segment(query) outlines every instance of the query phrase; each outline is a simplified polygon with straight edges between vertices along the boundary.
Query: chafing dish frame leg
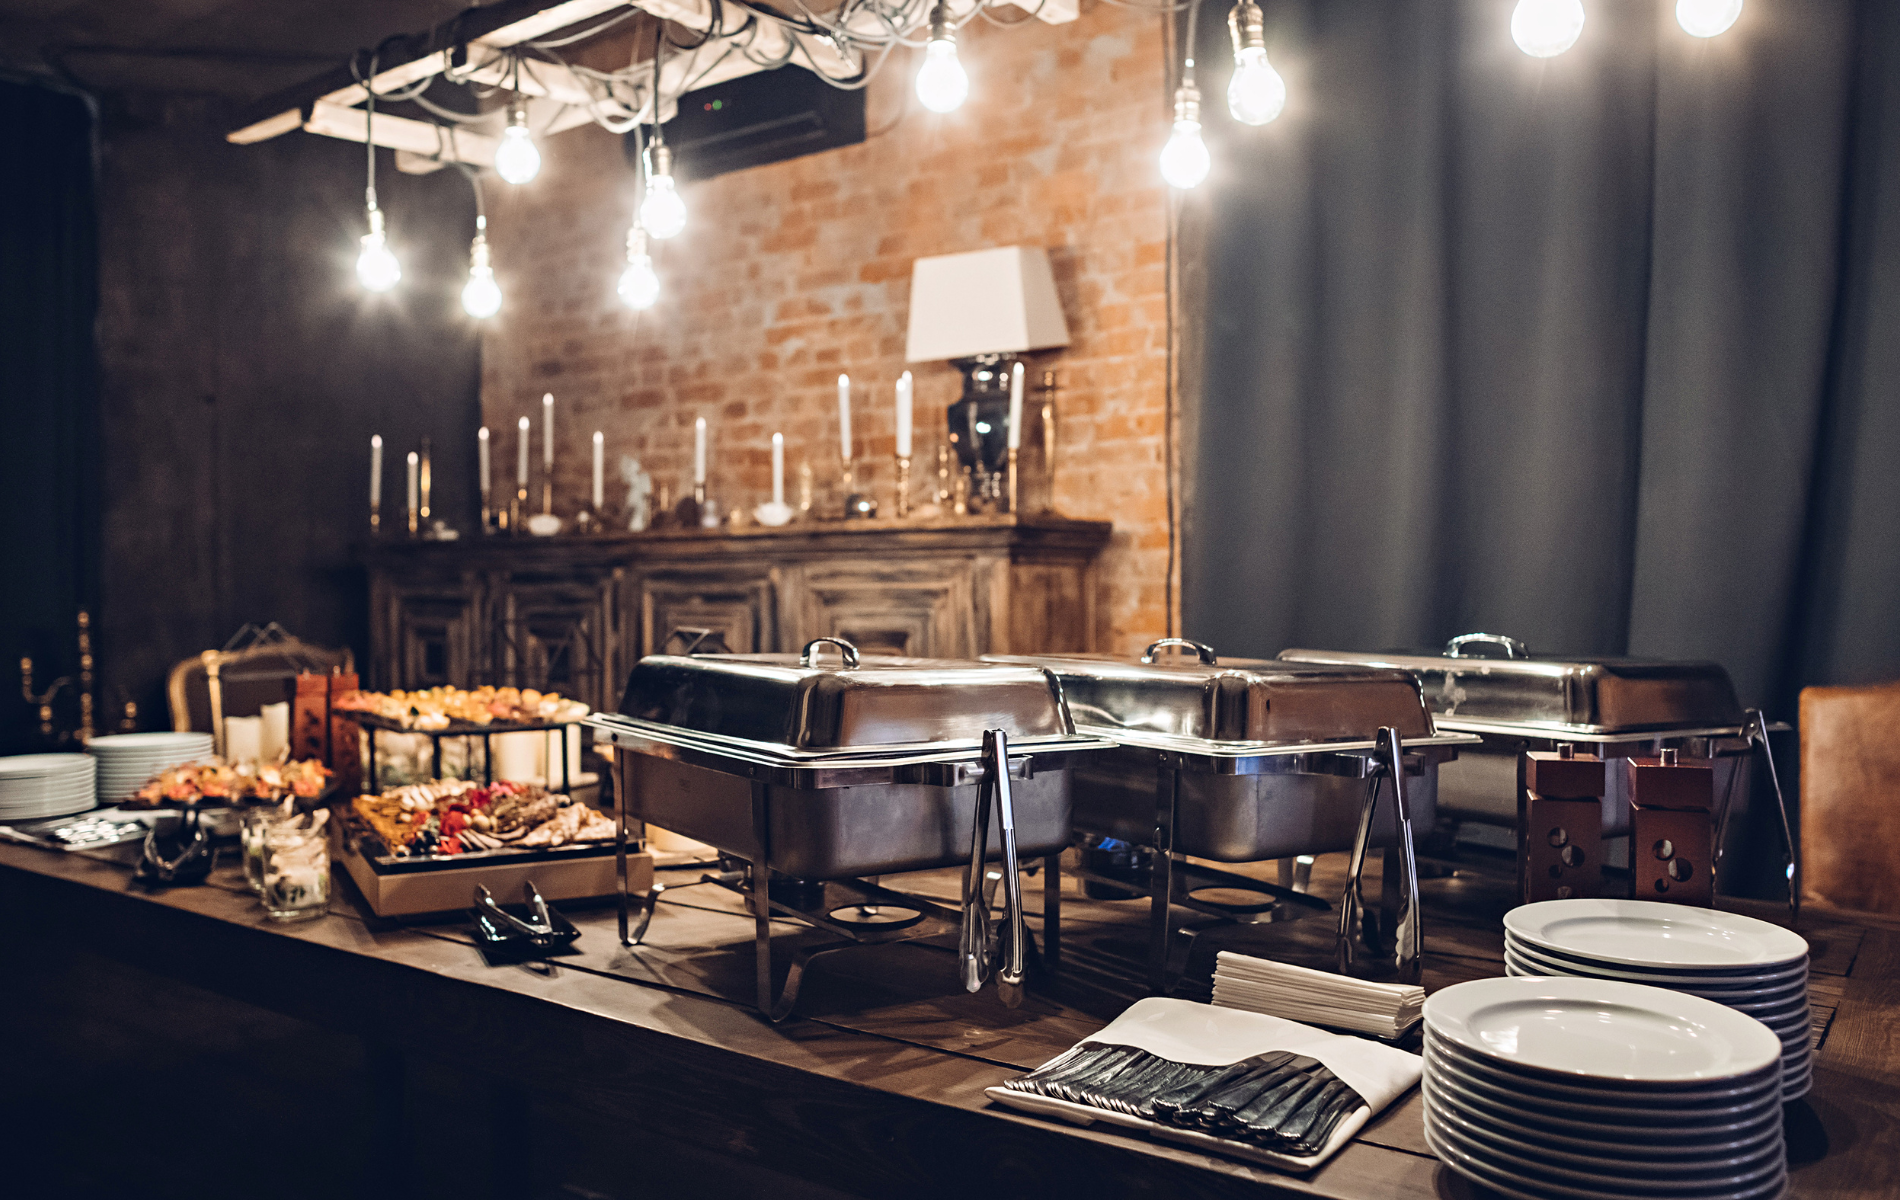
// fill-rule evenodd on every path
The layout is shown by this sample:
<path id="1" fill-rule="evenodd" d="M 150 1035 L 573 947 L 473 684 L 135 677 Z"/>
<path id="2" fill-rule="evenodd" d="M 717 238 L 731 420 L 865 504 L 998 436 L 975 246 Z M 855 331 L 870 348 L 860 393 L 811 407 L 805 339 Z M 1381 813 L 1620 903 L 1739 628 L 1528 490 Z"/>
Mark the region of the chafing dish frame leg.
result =
<path id="1" fill-rule="evenodd" d="M 1062 851 L 1058 851 L 1044 858 L 1043 928 L 1044 932 L 1041 957 L 1044 968 L 1052 974 L 1060 971 L 1061 943 L 1060 930 L 1061 912 Z"/>
<path id="2" fill-rule="evenodd" d="M 1341 902 L 1335 954 L 1339 972 L 1346 975 L 1360 958 L 1358 951 L 1362 938 L 1369 956 L 1391 954 L 1399 983 L 1417 984 L 1422 974 L 1422 932 L 1417 869 L 1408 799 L 1405 792 L 1404 750 L 1401 737 L 1393 727 L 1380 728 L 1376 740 L 1381 766 L 1369 776 L 1367 793 L 1350 861 L 1347 885 Z M 1397 886 L 1383 888 L 1381 907 L 1391 917 L 1383 923 L 1368 910 L 1363 893 L 1363 873 L 1383 781 L 1392 778 L 1397 821 L 1396 841 L 1383 854 L 1399 853 Z M 1385 946 L 1385 932 L 1392 934 L 1391 947 Z"/>
<path id="3" fill-rule="evenodd" d="M 615 788 L 616 826 L 615 850 L 618 911 L 618 932 L 621 945 L 629 947 L 642 944 L 656 910 L 660 895 L 666 890 L 666 885 L 655 882 L 640 900 L 641 911 L 637 924 L 630 923 L 628 875 L 629 826 L 627 793 L 638 770 L 638 756 L 631 756 L 626 777 L 630 786 Z M 639 820 L 639 842 L 644 843 L 644 822 Z"/>
<path id="4" fill-rule="evenodd" d="M 1171 986 L 1169 966 L 1174 930 L 1172 918 L 1175 859 L 1174 843 L 1179 787 L 1179 770 L 1165 753 L 1159 757 L 1150 888 L 1149 987 L 1156 995 L 1166 996 Z"/>

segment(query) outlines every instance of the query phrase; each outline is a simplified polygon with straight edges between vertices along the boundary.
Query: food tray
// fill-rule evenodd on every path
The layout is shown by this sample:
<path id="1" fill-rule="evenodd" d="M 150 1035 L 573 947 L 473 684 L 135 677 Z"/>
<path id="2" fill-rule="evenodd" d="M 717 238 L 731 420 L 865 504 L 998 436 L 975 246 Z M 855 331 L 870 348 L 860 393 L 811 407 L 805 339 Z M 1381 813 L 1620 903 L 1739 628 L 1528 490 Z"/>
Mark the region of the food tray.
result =
<path id="1" fill-rule="evenodd" d="M 385 856 L 370 857 L 358 852 L 358 838 L 346 832 L 347 820 L 332 821 L 332 854 L 342 864 L 378 917 L 404 916 L 467 910 L 477 885 L 486 885 L 496 896 L 519 895 L 524 882 L 532 881 L 548 901 L 610 896 L 618 891 L 614 844 L 595 843 L 478 855 L 430 856 L 402 859 Z M 628 890 L 643 893 L 651 886 L 653 868 L 650 854 L 630 850 L 627 855 Z"/>

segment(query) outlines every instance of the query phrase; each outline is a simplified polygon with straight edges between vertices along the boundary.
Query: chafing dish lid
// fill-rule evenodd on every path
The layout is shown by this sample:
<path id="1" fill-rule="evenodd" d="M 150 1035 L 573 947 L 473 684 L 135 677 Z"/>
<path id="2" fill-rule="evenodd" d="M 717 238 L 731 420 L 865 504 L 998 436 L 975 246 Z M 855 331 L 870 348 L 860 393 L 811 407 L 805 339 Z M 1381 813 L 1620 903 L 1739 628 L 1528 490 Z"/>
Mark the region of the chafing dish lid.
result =
<path id="1" fill-rule="evenodd" d="M 1064 738 L 1074 733 L 1059 692 L 1045 673 L 1037 669 L 958 661 L 861 655 L 847 641 L 825 638 L 810 643 L 801 654 L 754 654 L 654 655 L 640 660 L 631 672 L 620 708 L 622 715 L 651 724 L 800 751 L 842 751 L 875 747 L 974 744 L 985 730 L 1002 729 L 1013 739 Z M 813 655 L 822 642 L 837 647 L 842 657 L 819 662 Z"/>
<path id="2" fill-rule="evenodd" d="M 1395 727 L 1406 740 L 1432 737 L 1435 732 L 1416 679 L 1406 671 L 1355 665 L 1325 665 L 1272 660 L 1218 658 L 1210 647 L 1181 639 L 1163 639 L 1138 658 L 1099 654 L 986 657 L 984 661 L 1045 668 L 1057 674 L 1077 726 L 1118 739 L 1233 749 L 1369 742 L 1381 727 Z M 1193 654 L 1167 657 L 1156 652 L 1171 645 L 1188 647 Z"/>
<path id="3" fill-rule="evenodd" d="M 1296 649 L 1281 652 L 1283 661 L 1396 668 L 1416 673 L 1438 721 L 1447 727 L 1588 735 L 1667 731 L 1713 732 L 1738 728 L 1745 718 L 1728 673 L 1718 663 L 1587 656 L 1533 657 L 1520 642 L 1496 634 L 1468 634 L 1452 640 L 1441 655 L 1424 652 L 1365 653 Z M 1503 651 L 1503 657 L 1487 657 L 1473 652 L 1479 646 Z"/>

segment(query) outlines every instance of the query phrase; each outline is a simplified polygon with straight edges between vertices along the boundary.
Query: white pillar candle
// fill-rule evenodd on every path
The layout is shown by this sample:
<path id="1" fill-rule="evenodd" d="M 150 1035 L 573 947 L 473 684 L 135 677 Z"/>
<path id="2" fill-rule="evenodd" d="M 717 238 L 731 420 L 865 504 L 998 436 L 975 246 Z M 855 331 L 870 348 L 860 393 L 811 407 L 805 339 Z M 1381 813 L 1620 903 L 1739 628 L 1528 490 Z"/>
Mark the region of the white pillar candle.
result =
<path id="1" fill-rule="evenodd" d="M 905 371 L 896 383 L 896 455 L 901 458 L 909 458 L 912 454 L 912 436 L 913 408 L 912 377 L 910 371 Z"/>
<path id="2" fill-rule="evenodd" d="M 518 422 L 518 486 L 524 488 L 529 484 L 529 448 L 531 423 L 529 417 L 523 415 Z"/>
<path id="3" fill-rule="evenodd" d="M 289 702 L 262 705 L 260 712 L 260 719 L 262 723 L 262 739 L 259 758 L 263 761 L 274 762 L 284 756 L 289 744 Z"/>
<path id="4" fill-rule="evenodd" d="M 1012 372 L 1007 439 L 1007 449 L 1012 450 L 1020 449 L 1024 385 L 1024 365 L 1019 361 L 1014 364 Z"/>
<path id="5" fill-rule="evenodd" d="M 603 507 L 604 499 L 603 489 L 604 485 L 604 433 L 597 430 L 592 434 L 592 505 L 595 510 L 599 510 Z"/>
<path id="6" fill-rule="evenodd" d="M 704 417 L 696 418 L 695 427 L 694 460 L 694 485 L 704 485 L 707 477 L 707 423 Z"/>
<path id="7" fill-rule="evenodd" d="M 772 440 L 772 501 L 774 505 L 784 505 L 784 442 L 782 433 L 774 432 Z"/>
<path id="8" fill-rule="evenodd" d="M 848 375 L 840 374 L 838 381 L 838 398 L 842 459 L 848 462 L 853 458 L 852 449 L 850 391 L 850 381 Z"/>
<path id="9" fill-rule="evenodd" d="M 233 716 L 225 718 L 225 742 L 224 757 L 229 764 L 254 763 L 263 758 L 263 718 L 259 716 Z"/>
<path id="10" fill-rule="evenodd" d="M 410 513 L 414 514 L 419 508 L 419 454 L 412 450 L 407 456 L 407 506 Z"/>
<path id="11" fill-rule="evenodd" d="M 373 435 L 371 439 L 369 501 L 372 508 L 380 507 L 382 480 L 382 461 L 383 441 L 380 435 Z"/>
<path id="12" fill-rule="evenodd" d="M 486 499 L 491 489 L 490 431 L 485 425 L 478 429 L 478 443 L 479 487 L 481 495 Z"/>
<path id="13" fill-rule="evenodd" d="M 543 423 L 544 441 L 544 465 L 551 473 L 554 457 L 554 445 L 552 424 L 554 399 L 550 393 L 544 395 L 543 402 L 544 419 Z"/>

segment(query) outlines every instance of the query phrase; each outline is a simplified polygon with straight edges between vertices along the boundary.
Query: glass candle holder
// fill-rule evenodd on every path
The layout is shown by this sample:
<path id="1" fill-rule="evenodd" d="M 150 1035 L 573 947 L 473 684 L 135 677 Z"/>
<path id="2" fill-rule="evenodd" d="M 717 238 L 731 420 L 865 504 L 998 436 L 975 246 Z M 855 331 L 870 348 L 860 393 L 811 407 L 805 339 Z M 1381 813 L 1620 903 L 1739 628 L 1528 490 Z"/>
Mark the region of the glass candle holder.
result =
<path id="1" fill-rule="evenodd" d="M 327 809 L 307 817 L 293 817 L 270 823 L 263 837 L 261 902 L 272 920 L 295 921 L 314 919 L 326 914 L 330 895 L 331 875 L 328 842 L 324 828 Z"/>

